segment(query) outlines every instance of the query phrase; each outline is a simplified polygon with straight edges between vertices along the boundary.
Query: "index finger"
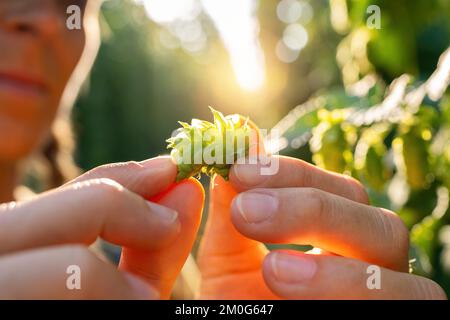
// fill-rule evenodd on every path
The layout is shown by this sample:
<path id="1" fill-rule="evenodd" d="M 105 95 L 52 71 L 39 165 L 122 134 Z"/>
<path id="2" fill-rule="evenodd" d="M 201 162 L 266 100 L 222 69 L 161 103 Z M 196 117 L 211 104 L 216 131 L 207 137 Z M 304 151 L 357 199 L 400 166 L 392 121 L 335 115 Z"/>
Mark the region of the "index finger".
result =
<path id="1" fill-rule="evenodd" d="M 115 244 L 145 249 L 149 249 L 163 246 L 174 240 L 180 229 L 178 214 L 175 210 L 150 202 L 146 201 L 111 179 L 94 179 L 67 186 L 44 194 L 29 201 L 0 206 L 0 254 L 32 248 L 53 245 L 70 243 L 91 244 L 99 237 Z"/>
<path id="2" fill-rule="evenodd" d="M 270 163 L 278 162 L 278 170 L 272 174 L 265 174 L 264 169 L 268 166 L 260 163 L 254 164 L 249 163 L 233 165 L 230 171 L 230 181 L 238 191 L 244 191 L 255 188 L 276 188 L 299 187 L 308 187 L 318 189 L 344 197 L 350 200 L 365 204 L 369 203 L 368 196 L 361 183 L 351 177 L 331 172 L 317 167 L 304 161 L 295 158 L 283 156 L 270 156 Z"/>
<path id="3" fill-rule="evenodd" d="M 137 194 L 148 200 L 171 187 L 175 180 L 177 173 L 177 168 L 171 157 L 167 156 L 160 156 L 154 158 L 139 162 L 132 161 L 120 163 L 109 164 L 97 167 L 87 172 L 66 184 L 68 185 L 88 180 L 107 178 L 117 182 L 132 192 Z"/>

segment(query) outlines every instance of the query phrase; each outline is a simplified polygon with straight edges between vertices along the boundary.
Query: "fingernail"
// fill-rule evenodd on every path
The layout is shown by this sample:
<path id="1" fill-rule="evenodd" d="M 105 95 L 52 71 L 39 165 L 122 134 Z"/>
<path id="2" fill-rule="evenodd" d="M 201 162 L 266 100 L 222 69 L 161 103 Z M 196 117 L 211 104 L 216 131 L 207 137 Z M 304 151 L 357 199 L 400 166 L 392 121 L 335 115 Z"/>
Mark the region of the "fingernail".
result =
<path id="1" fill-rule="evenodd" d="M 160 295 L 158 291 L 145 281 L 134 275 L 130 273 L 124 273 L 125 277 L 126 280 L 132 289 L 138 299 L 154 300 L 159 299 Z"/>
<path id="2" fill-rule="evenodd" d="M 317 265 L 313 258 L 308 257 L 290 254 L 280 252 L 276 252 L 271 254 L 270 261 L 272 270 L 277 280 L 281 282 L 288 283 L 294 283 L 303 282 L 312 279 L 316 273 L 317 269 Z"/>
<path id="3" fill-rule="evenodd" d="M 261 169 L 262 165 L 259 163 L 255 164 L 237 164 L 232 166 L 232 170 L 239 183 L 240 183 L 246 186 L 256 186 L 261 184 L 268 179 L 269 175 L 261 175 Z"/>
<path id="4" fill-rule="evenodd" d="M 153 158 L 149 159 L 139 162 L 139 164 L 146 168 L 148 167 L 161 169 L 165 169 L 169 167 L 173 167 L 174 163 L 172 157 L 168 156 L 160 156 Z"/>
<path id="5" fill-rule="evenodd" d="M 170 224 L 174 223 L 177 220 L 178 216 L 178 212 L 174 210 L 164 206 L 157 204 L 153 202 L 146 201 L 147 205 L 149 206 L 150 210 L 152 213 L 157 215 L 161 220 L 165 221 Z"/>
<path id="6" fill-rule="evenodd" d="M 278 199 L 274 196 L 268 194 L 251 192 L 245 192 L 237 195 L 235 202 L 238 210 L 240 214 L 247 223 L 257 223 L 266 220 L 275 215 L 278 209 Z"/>

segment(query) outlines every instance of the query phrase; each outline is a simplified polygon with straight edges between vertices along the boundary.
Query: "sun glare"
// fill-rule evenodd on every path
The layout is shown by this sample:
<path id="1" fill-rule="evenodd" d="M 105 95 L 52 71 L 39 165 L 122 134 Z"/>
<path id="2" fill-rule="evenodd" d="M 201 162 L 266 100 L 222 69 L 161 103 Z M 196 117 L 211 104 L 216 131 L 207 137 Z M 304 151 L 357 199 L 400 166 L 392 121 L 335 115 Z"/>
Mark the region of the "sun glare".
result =
<path id="1" fill-rule="evenodd" d="M 228 52 L 237 83 L 245 90 L 255 91 L 261 88 L 265 81 L 265 63 L 264 54 L 259 41 L 259 23 L 256 14 L 257 0 L 229 0 L 225 1 L 211 0 L 135 0 L 144 5 L 148 16 L 157 23 L 169 27 L 175 24 L 182 26 L 176 35 L 185 47 L 190 51 L 188 45 L 197 44 L 193 39 L 183 39 L 191 37 L 202 40 L 201 33 L 193 21 L 202 10 L 211 18 Z M 186 20 L 192 28 L 190 29 L 185 26 Z M 162 39 L 167 40 L 167 36 Z"/>
<path id="2" fill-rule="evenodd" d="M 136 0 L 136 2 L 143 4 L 146 10 L 148 16 L 154 21 L 161 24 L 174 22 L 178 19 L 189 20 L 195 19 L 201 9 L 198 0 Z"/>
<path id="3" fill-rule="evenodd" d="M 214 22 L 229 53 L 231 61 L 237 80 L 241 87 L 248 90 L 257 90 L 263 86 L 265 79 L 265 75 L 264 54 L 259 41 L 259 23 L 256 14 L 256 8 L 257 2 L 254 0 L 230 0 L 226 1 L 208 0 L 201 0 L 205 11 L 211 17 Z"/>

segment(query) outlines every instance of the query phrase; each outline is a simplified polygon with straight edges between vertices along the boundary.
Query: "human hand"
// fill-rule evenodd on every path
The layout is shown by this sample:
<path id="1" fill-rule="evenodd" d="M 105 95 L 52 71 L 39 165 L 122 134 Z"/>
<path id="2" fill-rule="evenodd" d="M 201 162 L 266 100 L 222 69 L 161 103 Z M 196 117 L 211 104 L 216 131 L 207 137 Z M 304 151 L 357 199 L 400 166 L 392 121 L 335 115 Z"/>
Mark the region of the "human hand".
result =
<path id="1" fill-rule="evenodd" d="M 194 178 L 175 185 L 176 167 L 168 157 L 159 157 L 138 163 L 132 162 L 102 166 L 87 173 L 62 187 L 38 196 L 30 201 L 0 205 L 0 298 L 13 299 L 145 299 L 168 298 L 174 282 L 190 251 L 198 229 L 203 203 L 204 193 L 200 184 Z M 119 268 L 104 261 L 87 248 L 99 237 L 123 247 Z M 67 290 L 66 285 L 66 268 L 71 265 L 79 265 L 81 272 L 81 290 Z"/>
<path id="2" fill-rule="evenodd" d="M 328 172 L 297 159 L 286 157 L 278 157 L 279 169 L 275 175 L 261 175 L 261 165 L 237 164 L 232 167 L 229 183 L 217 176 L 212 183 L 209 217 L 198 258 L 202 275 L 202 289 L 199 297 L 209 299 L 267 299 L 278 298 L 301 299 L 446 299 L 445 292 L 431 280 L 408 273 L 409 234 L 401 219 L 394 213 L 384 209 L 373 207 L 368 204 L 368 198 L 361 184 L 352 178 Z M 261 242 L 285 244 L 309 244 L 322 249 L 307 253 L 283 250 L 275 250 L 269 253 Z M 371 264 L 381 267 L 381 290 L 370 290 L 367 285 L 367 269 Z"/>

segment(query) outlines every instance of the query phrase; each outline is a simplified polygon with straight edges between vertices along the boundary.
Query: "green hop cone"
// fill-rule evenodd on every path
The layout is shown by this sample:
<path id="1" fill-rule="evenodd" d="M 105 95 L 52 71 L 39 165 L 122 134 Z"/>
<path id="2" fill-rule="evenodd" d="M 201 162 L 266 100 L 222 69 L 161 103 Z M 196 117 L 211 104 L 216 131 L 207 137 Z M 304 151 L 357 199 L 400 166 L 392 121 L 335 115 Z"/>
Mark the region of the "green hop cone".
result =
<path id="1" fill-rule="evenodd" d="M 210 176 L 217 174 L 228 180 L 230 166 L 238 160 L 236 159 L 248 157 L 250 148 L 250 142 L 255 131 L 255 126 L 250 125 L 249 119 L 237 114 L 225 116 L 220 112 L 210 107 L 213 117 L 213 123 L 206 121 L 197 119 L 193 119 L 190 124 L 183 122 L 179 122 L 182 127 L 177 130 L 175 135 L 167 140 L 169 149 L 172 149 L 171 154 L 178 166 L 177 182 L 193 176 L 198 176 L 204 173 Z"/>
<path id="2" fill-rule="evenodd" d="M 391 178 L 393 174 L 392 168 L 388 166 L 386 160 L 388 151 L 383 141 L 386 136 L 391 130 L 390 124 L 380 123 L 364 130 L 363 131 L 355 149 L 354 162 L 354 166 L 360 179 L 367 183 L 370 187 L 379 192 L 383 191 L 386 184 Z"/>
<path id="3" fill-rule="evenodd" d="M 392 141 L 393 149 L 398 169 L 406 179 L 411 189 L 416 190 L 427 189 L 430 185 L 434 177 L 431 171 L 429 159 L 430 159 L 430 142 L 432 137 L 432 133 L 430 129 L 423 120 L 417 116 L 414 116 L 409 119 L 406 119 L 399 128 L 399 135 Z"/>
<path id="4" fill-rule="evenodd" d="M 310 147 L 313 154 L 313 160 L 316 165 L 328 170 L 340 173 L 348 172 L 351 168 L 351 164 L 353 160 L 352 149 L 355 138 L 354 128 L 344 122 L 346 110 L 340 109 L 329 111 L 322 109 L 317 112 L 321 123 L 312 130 L 312 137 L 310 141 Z"/>

